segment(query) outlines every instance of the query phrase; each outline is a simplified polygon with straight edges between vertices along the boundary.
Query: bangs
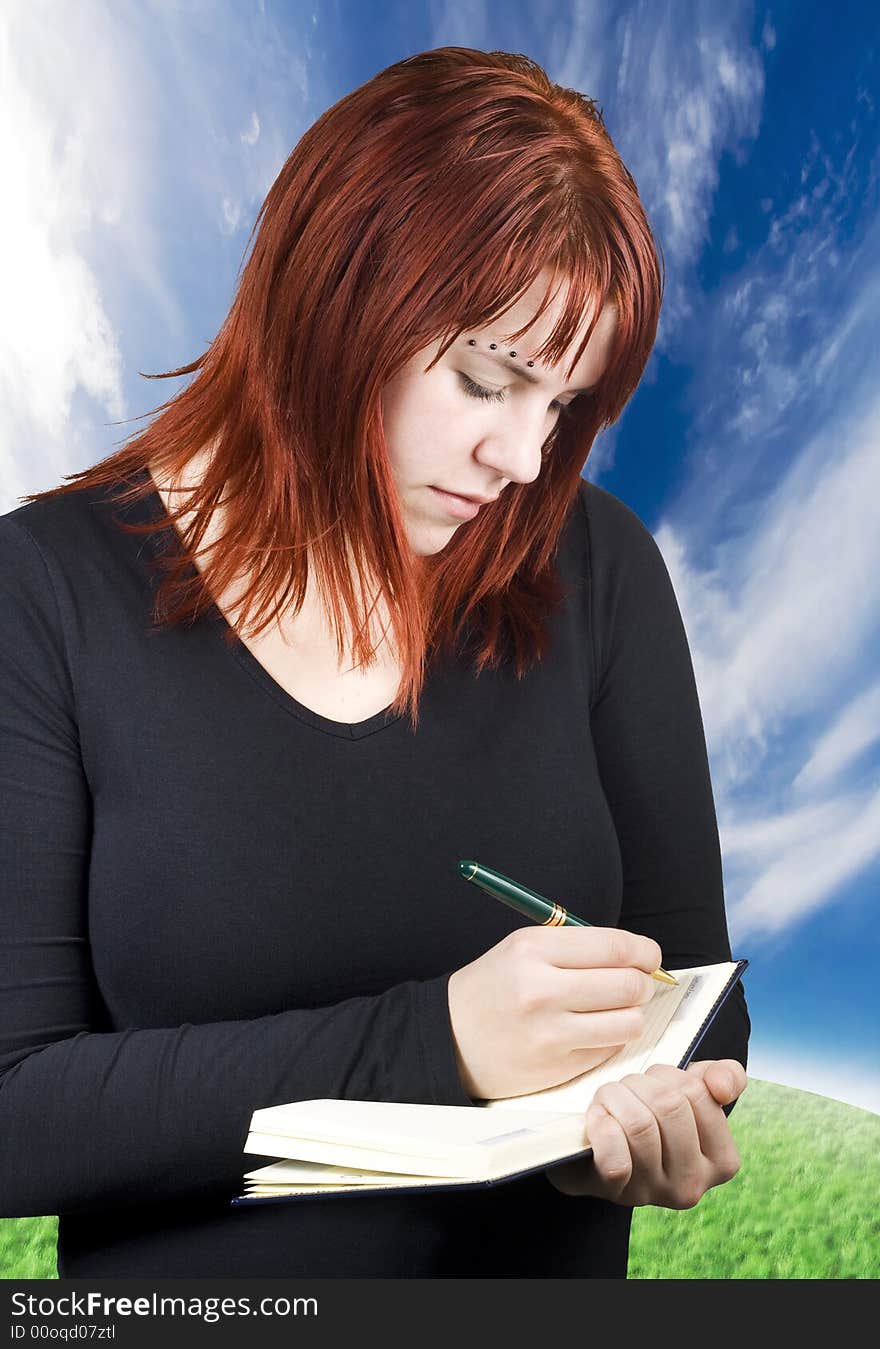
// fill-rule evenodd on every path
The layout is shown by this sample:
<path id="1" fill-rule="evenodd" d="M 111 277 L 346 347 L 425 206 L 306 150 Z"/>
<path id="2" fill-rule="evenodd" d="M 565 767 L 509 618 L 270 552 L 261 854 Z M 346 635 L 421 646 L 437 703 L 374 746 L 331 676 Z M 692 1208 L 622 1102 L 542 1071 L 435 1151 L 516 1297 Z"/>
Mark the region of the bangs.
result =
<path id="1" fill-rule="evenodd" d="M 621 296 L 630 278 L 612 276 L 611 246 L 600 238 L 593 246 L 574 247 L 569 235 L 551 252 L 545 239 L 546 258 L 539 247 L 530 244 L 520 266 L 514 265 L 506 275 L 483 270 L 470 279 L 467 288 L 471 298 L 465 320 L 445 329 L 439 349 L 426 369 L 430 371 L 465 332 L 497 322 L 524 296 L 546 268 L 551 274 L 540 304 L 531 320 L 506 338 L 513 345 L 519 343 L 541 319 L 559 292 L 563 295 L 562 309 L 543 343 L 532 351 L 534 358 L 554 367 L 570 348 L 582 326 L 585 332 L 563 375 L 570 380 L 587 347 L 607 304 L 621 311 Z M 612 383 L 621 365 L 626 365 L 626 335 L 632 327 L 620 321 L 610 359 L 591 395 L 595 397 L 606 383 Z M 633 305 L 622 306 L 631 313 Z"/>

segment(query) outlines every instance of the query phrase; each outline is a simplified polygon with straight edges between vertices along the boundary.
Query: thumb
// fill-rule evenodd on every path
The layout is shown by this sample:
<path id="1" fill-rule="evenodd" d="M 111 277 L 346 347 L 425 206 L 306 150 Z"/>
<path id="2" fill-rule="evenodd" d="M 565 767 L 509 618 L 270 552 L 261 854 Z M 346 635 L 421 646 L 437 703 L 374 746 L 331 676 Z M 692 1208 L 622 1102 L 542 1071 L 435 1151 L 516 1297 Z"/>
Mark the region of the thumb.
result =
<path id="1" fill-rule="evenodd" d="M 741 1064 L 734 1059 L 699 1061 L 688 1066 L 692 1068 L 702 1076 L 706 1086 L 719 1105 L 725 1105 L 737 1100 L 747 1085 L 747 1075 Z"/>

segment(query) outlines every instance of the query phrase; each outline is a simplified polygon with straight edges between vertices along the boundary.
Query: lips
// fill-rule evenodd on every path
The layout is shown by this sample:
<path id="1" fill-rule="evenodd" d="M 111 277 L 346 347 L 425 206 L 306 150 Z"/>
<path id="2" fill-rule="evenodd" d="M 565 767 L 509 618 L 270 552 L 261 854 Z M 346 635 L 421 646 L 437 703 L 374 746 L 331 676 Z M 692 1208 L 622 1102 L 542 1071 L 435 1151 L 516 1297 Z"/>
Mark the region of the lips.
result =
<path id="1" fill-rule="evenodd" d="M 452 491 L 451 489 L 438 489 L 436 490 L 444 491 L 451 495 L 460 497 L 462 499 L 478 505 L 490 504 L 498 498 L 494 497 L 489 498 Z"/>
<path id="2" fill-rule="evenodd" d="M 430 487 L 437 501 L 442 506 L 444 513 L 453 518 L 462 521 L 471 520 L 477 516 L 481 508 L 481 503 L 466 498 L 458 494 L 453 494 L 436 487 Z"/>

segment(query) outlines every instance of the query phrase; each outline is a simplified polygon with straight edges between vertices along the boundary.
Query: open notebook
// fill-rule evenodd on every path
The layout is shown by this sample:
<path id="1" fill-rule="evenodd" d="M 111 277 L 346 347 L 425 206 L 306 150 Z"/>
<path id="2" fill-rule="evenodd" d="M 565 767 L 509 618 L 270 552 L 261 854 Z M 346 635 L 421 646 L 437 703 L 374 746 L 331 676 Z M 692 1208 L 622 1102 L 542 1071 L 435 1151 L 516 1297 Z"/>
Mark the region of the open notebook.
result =
<path id="1" fill-rule="evenodd" d="M 591 1154 L 584 1121 L 587 1108 L 599 1086 L 660 1063 L 684 1068 L 694 1055 L 702 1037 L 749 963 L 744 960 L 674 971 L 679 986 L 661 985 L 646 1006 L 643 1034 L 601 1065 L 563 1084 L 523 1096 L 481 1102 L 469 1107 L 339 1099 L 298 1101 L 257 1110 L 253 1114 L 244 1152 L 284 1159 L 245 1173 L 245 1193 L 231 1200 L 232 1206 L 289 1201 L 312 1197 L 484 1186 L 510 1180 L 570 1158 Z"/>

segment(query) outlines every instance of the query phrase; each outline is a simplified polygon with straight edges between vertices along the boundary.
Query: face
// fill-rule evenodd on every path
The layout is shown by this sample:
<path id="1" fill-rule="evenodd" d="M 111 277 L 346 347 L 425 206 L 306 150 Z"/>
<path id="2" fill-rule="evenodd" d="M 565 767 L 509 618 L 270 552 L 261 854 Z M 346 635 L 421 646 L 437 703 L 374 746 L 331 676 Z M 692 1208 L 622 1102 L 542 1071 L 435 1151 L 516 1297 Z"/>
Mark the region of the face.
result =
<path id="1" fill-rule="evenodd" d="M 442 551 L 458 529 L 479 511 L 492 511 L 491 503 L 477 507 L 459 499 L 463 496 L 494 500 L 509 483 L 530 483 L 538 477 L 542 464 L 541 447 L 576 396 L 599 382 L 610 358 L 616 322 L 614 306 L 606 304 L 592 337 L 569 381 L 563 374 L 586 330 L 586 320 L 561 361 L 552 367 L 534 360 L 533 352 L 546 339 L 561 311 L 564 292 L 557 291 L 541 320 L 513 347 L 509 337 L 535 316 L 551 274 L 545 270 L 515 305 L 487 328 L 463 333 L 431 371 L 424 370 L 439 349 L 440 341 L 420 351 L 382 390 L 382 413 L 389 458 L 413 551 L 422 557 Z"/>

